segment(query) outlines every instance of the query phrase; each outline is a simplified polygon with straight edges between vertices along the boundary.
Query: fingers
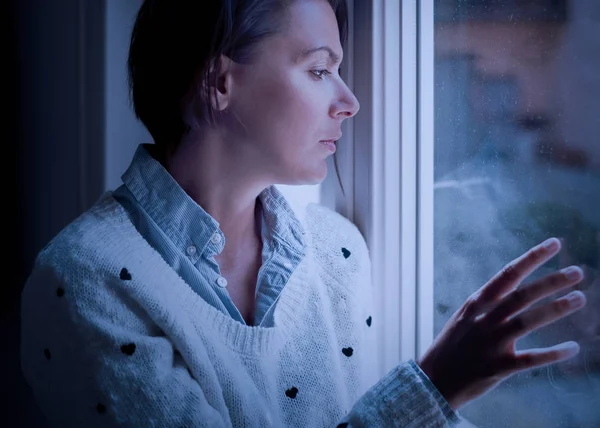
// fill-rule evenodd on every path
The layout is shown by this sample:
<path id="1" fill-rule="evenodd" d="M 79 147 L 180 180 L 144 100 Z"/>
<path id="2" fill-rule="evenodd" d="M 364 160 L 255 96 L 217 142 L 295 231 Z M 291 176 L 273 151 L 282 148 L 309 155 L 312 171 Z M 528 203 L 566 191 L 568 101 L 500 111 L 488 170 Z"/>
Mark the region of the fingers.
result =
<path id="1" fill-rule="evenodd" d="M 493 325 L 503 321 L 525 309 L 541 299 L 562 289 L 579 283 L 583 278 L 583 272 L 578 266 L 571 266 L 532 283 L 527 286 L 514 291 L 507 296 L 503 301 L 485 316 L 486 321 L 489 325 Z"/>
<path id="2" fill-rule="evenodd" d="M 543 366 L 568 359 L 578 355 L 580 348 L 577 342 L 569 341 L 547 348 L 532 349 L 525 351 L 521 351 L 517 352 L 515 357 L 507 361 L 501 371 L 508 375 L 531 368 Z"/>
<path id="3" fill-rule="evenodd" d="M 556 238 L 550 238 L 527 252 L 507 265 L 476 293 L 476 303 L 471 305 L 468 311 L 471 316 L 482 312 L 494 302 L 501 298 L 509 292 L 515 289 L 523 280 L 540 266 L 548 261 L 560 250 L 561 246 L 560 241 Z"/>
<path id="4" fill-rule="evenodd" d="M 567 295 L 538 308 L 530 310 L 509 320 L 499 331 L 501 340 L 508 341 L 524 335 L 534 330 L 551 323 L 558 319 L 566 316 L 580 309 L 585 305 L 586 301 L 585 295 L 580 291 L 573 291 Z"/>

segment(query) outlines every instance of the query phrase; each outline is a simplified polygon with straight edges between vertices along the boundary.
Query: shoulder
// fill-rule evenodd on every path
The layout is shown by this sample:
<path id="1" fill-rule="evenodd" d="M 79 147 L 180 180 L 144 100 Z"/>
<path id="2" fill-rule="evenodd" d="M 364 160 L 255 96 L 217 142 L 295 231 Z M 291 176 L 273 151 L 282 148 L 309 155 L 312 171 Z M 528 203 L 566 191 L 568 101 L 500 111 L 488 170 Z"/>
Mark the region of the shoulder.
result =
<path id="1" fill-rule="evenodd" d="M 117 267 L 114 261 L 116 256 L 132 257 L 131 243 L 136 231 L 119 203 L 107 192 L 100 197 L 95 204 L 67 225 L 56 235 L 49 242 L 37 255 L 31 272 L 26 285 L 30 292 L 44 286 L 43 282 L 58 282 L 62 284 L 68 283 L 75 287 L 81 288 L 92 282 L 100 282 L 107 277 L 114 277 Z"/>
<path id="2" fill-rule="evenodd" d="M 160 263 L 150 246 L 139 234 L 120 205 L 111 197 L 93 206 L 59 232 L 38 255 L 21 293 L 21 316 L 24 334 L 39 335 L 41 325 L 58 325 L 62 330 L 61 334 L 69 334 L 80 337 L 90 336 L 89 328 L 100 329 L 110 325 L 131 326 L 153 330 L 153 325 L 148 320 L 141 305 L 147 300 L 160 301 L 165 297 L 155 291 L 158 280 L 166 275 L 168 265 Z M 52 334 L 55 339 L 58 330 L 52 326 Z"/>
<path id="3" fill-rule="evenodd" d="M 329 238 L 334 239 L 341 237 L 350 237 L 364 242 L 363 236 L 356 225 L 344 216 L 333 210 L 321 204 L 312 203 L 307 205 L 306 209 L 305 218 L 306 226 L 311 234 L 320 236 L 325 239 Z"/>
<path id="4" fill-rule="evenodd" d="M 363 235 L 355 224 L 345 217 L 331 209 L 319 204 L 310 204 L 306 207 L 305 220 L 305 226 L 310 237 L 312 250 L 318 263 L 323 268 L 333 272 L 339 272 L 340 279 L 344 279 L 348 275 L 352 276 L 362 271 L 370 269 L 370 262 L 369 251 Z"/>

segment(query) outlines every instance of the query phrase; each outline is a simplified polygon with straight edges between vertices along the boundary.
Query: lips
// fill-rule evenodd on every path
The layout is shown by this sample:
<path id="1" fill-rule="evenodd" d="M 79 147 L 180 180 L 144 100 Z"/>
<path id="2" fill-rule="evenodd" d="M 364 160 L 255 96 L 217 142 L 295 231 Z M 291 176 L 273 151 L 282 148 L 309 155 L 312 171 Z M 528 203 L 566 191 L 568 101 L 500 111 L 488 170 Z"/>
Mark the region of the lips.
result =
<path id="1" fill-rule="evenodd" d="M 319 142 L 321 143 L 320 144 L 327 148 L 330 152 L 334 153 L 336 150 L 336 142 L 331 140 L 332 141 L 323 140 Z"/>
<path id="2" fill-rule="evenodd" d="M 322 140 L 319 141 L 325 143 L 330 142 L 334 143 L 338 141 L 342 136 L 342 133 L 340 133 L 336 136 L 331 138 L 327 138 Z"/>

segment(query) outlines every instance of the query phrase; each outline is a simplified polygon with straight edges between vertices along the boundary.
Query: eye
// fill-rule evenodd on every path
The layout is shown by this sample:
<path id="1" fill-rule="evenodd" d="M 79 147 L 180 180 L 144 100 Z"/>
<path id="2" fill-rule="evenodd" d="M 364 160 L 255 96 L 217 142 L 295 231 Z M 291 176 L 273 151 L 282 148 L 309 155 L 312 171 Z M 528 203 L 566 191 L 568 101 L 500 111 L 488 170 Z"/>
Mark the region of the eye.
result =
<path id="1" fill-rule="evenodd" d="M 321 70 L 312 70 L 311 72 L 318 78 L 322 80 L 323 80 L 327 77 L 332 74 L 332 73 L 325 69 Z"/>

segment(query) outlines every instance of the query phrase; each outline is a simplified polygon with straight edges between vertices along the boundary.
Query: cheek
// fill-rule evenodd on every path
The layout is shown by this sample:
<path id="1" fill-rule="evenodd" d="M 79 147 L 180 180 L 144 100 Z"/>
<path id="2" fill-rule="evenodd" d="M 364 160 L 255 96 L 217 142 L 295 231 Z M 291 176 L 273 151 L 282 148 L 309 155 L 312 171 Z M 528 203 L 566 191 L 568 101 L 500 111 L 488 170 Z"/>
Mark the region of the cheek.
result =
<path id="1" fill-rule="evenodd" d="M 304 143 L 317 142 L 318 134 L 318 130 L 324 127 L 319 125 L 326 117 L 326 104 L 324 100 L 324 94 L 314 90 L 310 85 L 317 86 L 313 83 L 309 82 L 299 86 L 288 85 L 274 95 L 273 109 L 270 116 L 278 122 L 273 130 L 279 135 L 294 140 L 300 144 Z"/>
<path id="2" fill-rule="evenodd" d="M 269 146 L 277 152 L 284 151 L 292 155 L 313 146 L 327 129 L 321 123 L 326 122 L 327 114 L 327 92 L 325 86 L 313 81 L 299 73 L 291 76 L 286 76 L 255 81 L 248 93 L 244 94 L 243 119 L 253 139 Z"/>

